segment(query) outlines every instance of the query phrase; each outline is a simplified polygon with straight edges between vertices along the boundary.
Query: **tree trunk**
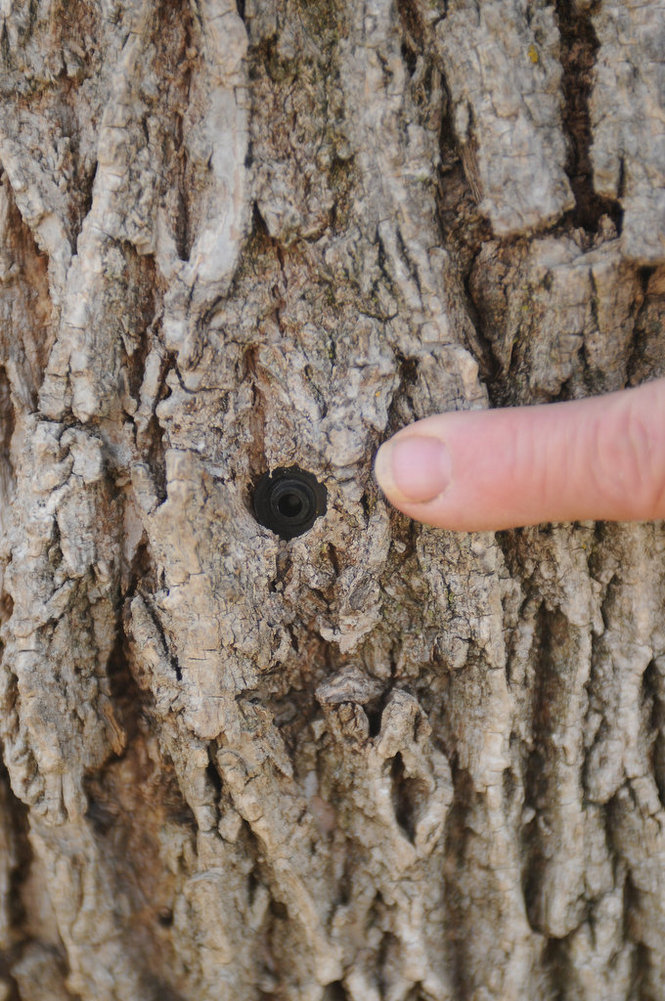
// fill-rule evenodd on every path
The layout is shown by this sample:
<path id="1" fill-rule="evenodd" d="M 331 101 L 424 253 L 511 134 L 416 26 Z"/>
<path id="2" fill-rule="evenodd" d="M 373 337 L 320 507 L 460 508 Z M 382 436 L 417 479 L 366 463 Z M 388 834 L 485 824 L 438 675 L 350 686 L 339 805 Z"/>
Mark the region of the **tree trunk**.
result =
<path id="1" fill-rule="evenodd" d="M 0 187 L 0 580 L 2 587 L 0 902 L 0 999 L 111 1001 L 662 1001 L 665 997 L 665 535 L 660 525 L 561 524 L 493 535 L 454 533 L 416 526 L 386 506 L 372 480 L 372 458 L 380 441 L 407 422 L 443 410 L 577 398 L 665 374 L 665 156 L 662 139 L 664 0 L 335 0 L 66 0 L 2 0 Z M 298 466 L 327 489 L 326 510 L 306 533 L 287 540 L 256 520 L 252 498 L 263 473 Z"/>

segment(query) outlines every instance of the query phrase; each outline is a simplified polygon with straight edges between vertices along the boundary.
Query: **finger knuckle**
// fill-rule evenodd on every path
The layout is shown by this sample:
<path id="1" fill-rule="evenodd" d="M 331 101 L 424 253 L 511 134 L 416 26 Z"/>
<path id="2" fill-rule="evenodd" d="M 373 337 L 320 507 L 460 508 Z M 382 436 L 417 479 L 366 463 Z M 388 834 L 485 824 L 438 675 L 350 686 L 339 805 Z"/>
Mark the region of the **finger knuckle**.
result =
<path id="1" fill-rule="evenodd" d="M 619 413 L 616 424 L 612 431 L 614 438 L 613 447 L 604 449 L 606 468 L 605 476 L 614 482 L 614 489 L 620 491 L 626 503 L 627 517 L 637 519 L 651 519 L 665 516 L 665 460 L 662 429 L 654 418 L 654 414 L 645 412 L 644 408 L 636 405 L 630 401 Z"/>

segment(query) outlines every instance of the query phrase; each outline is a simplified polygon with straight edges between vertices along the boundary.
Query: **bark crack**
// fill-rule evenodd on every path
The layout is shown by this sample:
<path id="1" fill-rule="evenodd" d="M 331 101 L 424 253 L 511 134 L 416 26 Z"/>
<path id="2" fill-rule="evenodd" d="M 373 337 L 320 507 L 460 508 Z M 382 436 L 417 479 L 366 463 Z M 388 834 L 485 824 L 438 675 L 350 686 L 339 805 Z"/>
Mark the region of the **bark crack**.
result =
<path id="1" fill-rule="evenodd" d="M 597 0 L 587 6 L 570 0 L 555 0 L 561 43 L 562 86 L 564 99 L 563 125 L 568 139 L 568 152 L 566 170 L 575 199 L 575 209 L 567 215 L 572 223 L 594 233 L 598 232 L 602 216 L 609 216 L 620 234 L 623 214 L 619 201 L 600 196 L 594 190 L 592 165 L 590 155 L 592 140 L 589 103 L 593 81 L 593 70 L 599 46 L 592 19 Z"/>

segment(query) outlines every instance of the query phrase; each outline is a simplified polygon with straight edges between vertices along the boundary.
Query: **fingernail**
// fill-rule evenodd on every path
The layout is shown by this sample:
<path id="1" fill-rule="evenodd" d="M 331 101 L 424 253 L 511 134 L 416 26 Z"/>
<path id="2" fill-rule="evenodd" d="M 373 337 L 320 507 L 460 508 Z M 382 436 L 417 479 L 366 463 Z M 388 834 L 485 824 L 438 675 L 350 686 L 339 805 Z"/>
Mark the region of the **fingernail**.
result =
<path id="1" fill-rule="evenodd" d="M 423 503 L 434 499 L 445 490 L 451 480 L 451 458 L 447 447 L 438 439 L 430 437 L 413 435 L 394 439 L 383 444 L 377 454 L 375 465 L 375 474 L 381 488 L 389 497 L 409 503 Z"/>

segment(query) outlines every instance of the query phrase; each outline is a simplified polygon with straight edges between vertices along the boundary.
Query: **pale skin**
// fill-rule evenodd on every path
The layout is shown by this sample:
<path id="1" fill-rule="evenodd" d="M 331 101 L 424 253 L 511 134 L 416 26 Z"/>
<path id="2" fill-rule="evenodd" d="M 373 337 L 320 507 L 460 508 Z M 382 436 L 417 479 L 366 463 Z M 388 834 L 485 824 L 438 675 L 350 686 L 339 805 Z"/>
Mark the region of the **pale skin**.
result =
<path id="1" fill-rule="evenodd" d="M 531 407 L 445 413 L 421 420 L 400 431 L 378 450 L 375 469 L 377 480 L 389 501 L 409 517 L 428 524 L 459 531 L 499 530 L 541 523 L 586 520 L 633 521 L 665 518 L 665 379 L 658 379 L 636 388 L 583 400 Z"/>

